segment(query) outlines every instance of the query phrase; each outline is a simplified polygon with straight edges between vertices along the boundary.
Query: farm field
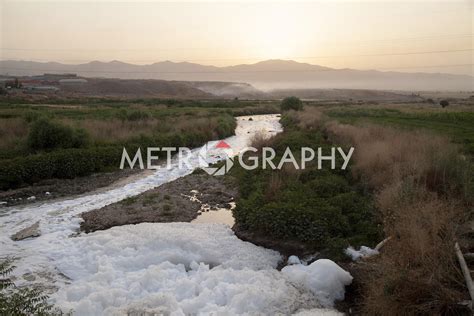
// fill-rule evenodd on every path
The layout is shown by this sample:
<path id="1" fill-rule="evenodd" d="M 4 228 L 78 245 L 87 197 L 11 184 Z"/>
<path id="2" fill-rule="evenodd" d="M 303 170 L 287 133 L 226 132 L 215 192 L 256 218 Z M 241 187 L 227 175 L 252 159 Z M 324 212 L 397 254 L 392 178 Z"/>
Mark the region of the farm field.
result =
<path id="1" fill-rule="evenodd" d="M 226 138 L 234 133 L 235 123 L 233 116 L 258 113 L 273 113 L 277 111 L 272 103 L 228 101 L 217 101 L 135 100 L 86 99 L 50 100 L 46 103 L 40 101 L 33 103 L 19 99 L 1 99 L 0 104 L 0 159 L 1 163 L 0 186 L 3 190 L 16 188 L 51 178 L 73 178 L 87 175 L 96 172 L 116 170 L 119 166 L 121 150 L 125 147 L 130 151 L 135 151 L 139 147 L 155 146 L 160 147 L 172 146 L 177 147 L 183 146 L 191 148 L 197 147 L 210 140 Z M 92 155 L 96 158 L 92 161 L 87 155 Z M 65 170 L 62 166 L 69 166 Z"/>
<path id="2" fill-rule="evenodd" d="M 379 108 L 375 106 L 337 108 L 333 109 L 329 108 L 324 112 L 330 117 L 336 119 L 344 123 L 361 124 L 369 122 L 386 126 L 398 127 L 411 130 L 421 129 L 427 131 L 431 131 L 436 134 L 448 137 L 455 143 L 461 145 L 466 153 L 470 155 L 474 155 L 474 105 L 445 109 L 429 107 L 423 107 L 408 104 L 406 105 L 396 105 L 391 108 L 387 106 Z"/>

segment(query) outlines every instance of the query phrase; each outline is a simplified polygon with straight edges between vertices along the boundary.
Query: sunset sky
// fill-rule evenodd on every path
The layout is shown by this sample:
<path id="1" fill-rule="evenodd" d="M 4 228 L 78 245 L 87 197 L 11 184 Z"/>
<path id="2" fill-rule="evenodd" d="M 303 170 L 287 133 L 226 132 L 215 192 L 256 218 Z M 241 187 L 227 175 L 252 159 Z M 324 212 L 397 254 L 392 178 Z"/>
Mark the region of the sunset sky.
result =
<path id="1" fill-rule="evenodd" d="M 309 1 L 303 2 L 287 1 L 239 2 L 221 1 L 217 2 L 99 1 L 16 1 L 0 0 L 1 19 L 0 40 L 0 59 L 7 59 L 83 63 L 94 60 L 108 61 L 115 60 L 139 64 L 147 64 L 165 60 L 186 61 L 219 66 L 255 62 L 267 59 L 289 59 L 338 68 L 345 68 L 458 73 L 472 74 L 473 54 L 473 1 Z"/>

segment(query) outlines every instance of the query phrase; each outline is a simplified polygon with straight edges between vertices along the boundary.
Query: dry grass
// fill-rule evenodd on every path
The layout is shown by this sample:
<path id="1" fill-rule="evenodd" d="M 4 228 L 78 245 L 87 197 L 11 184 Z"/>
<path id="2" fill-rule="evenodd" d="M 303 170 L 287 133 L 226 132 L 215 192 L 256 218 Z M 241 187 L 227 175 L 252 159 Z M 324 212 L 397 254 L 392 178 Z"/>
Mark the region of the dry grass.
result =
<path id="1" fill-rule="evenodd" d="M 93 141 L 104 143 L 113 143 L 121 141 L 126 141 L 131 138 L 143 135 L 153 135 L 153 133 L 163 133 L 180 132 L 182 133 L 192 131 L 198 133 L 208 133 L 210 138 L 216 138 L 215 132 L 219 123 L 216 118 L 200 117 L 184 117 L 178 118 L 175 117 L 162 120 L 152 118 L 134 121 L 130 121 L 118 119 L 100 120 L 61 120 L 62 124 L 85 129 Z"/>
<path id="2" fill-rule="evenodd" d="M 15 147 L 21 140 L 25 139 L 28 133 L 28 125 L 26 121 L 21 118 L 0 118 L 0 148 L 5 149 L 10 149 Z"/>
<path id="3" fill-rule="evenodd" d="M 266 135 L 262 132 L 257 132 L 250 140 L 250 146 L 255 148 L 260 151 L 263 147 L 270 147 L 274 140 L 265 136 Z"/>
<path id="4" fill-rule="evenodd" d="M 165 116 L 162 118 L 155 118 L 150 115 L 140 119 L 134 120 L 130 120 L 119 118 L 98 118 L 78 119 L 73 117 L 69 118 L 52 119 L 60 124 L 76 128 L 83 128 L 89 136 L 91 141 L 96 144 L 113 144 L 130 141 L 137 137 L 144 135 L 151 138 L 157 135 L 188 134 L 199 135 L 191 146 L 198 146 L 200 139 L 217 139 L 227 132 L 222 131 L 222 117 L 201 116 L 194 113 L 174 116 Z M 30 121 L 24 118 L 26 117 L 21 116 L 12 118 L 0 118 L 0 148 L 6 152 L 13 152 L 24 148 L 25 142 L 29 132 Z M 137 110 L 139 110 L 143 107 L 137 106 L 131 106 Z"/>
<path id="5" fill-rule="evenodd" d="M 112 143 L 119 141 L 125 141 L 134 136 L 137 136 L 141 134 L 151 134 L 157 125 L 158 123 L 154 120 L 132 121 L 127 121 L 116 119 L 110 120 L 80 120 L 82 121 L 74 120 L 62 120 L 62 123 L 71 126 L 84 128 L 95 142 Z"/>
<path id="6" fill-rule="evenodd" d="M 466 186 L 468 180 L 466 170 L 468 164 L 457 146 L 453 144 L 446 138 L 424 132 L 404 131 L 392 128 L 387 128 L 376 126 L 359 127 L 332 122 L 326 125 L 326 131 L 330 138 L 340 143 L 347 143 L 355 147 L 352 169 L 355 175 L 359 177 L 371 187 L 380 193 L 394 184 L 410 181 L 416 185 L 444 195 L 455 194 L 465 195 L 467 192 L 461 192 Z"/>
<path id="7" fill-rule="evenodd" d="M 354 273 L 361 276 L 362 292 L 361 313 L 369 315 L 434 315 L 457 314 L 459 311 L 457 303 L 467 298 L 467 294 L 454 252 L 454 244 L 458 237 L 460 228 L 468 215 L 466 211 L 472 198 L 466 188 L 469 188 L 470 165 L 460 153 L 459 148 L 444 137 L 419 131 L 409 131 L 375 125 L 356 126 L 327 121 L 318 109 L 308 108 L 301 112 L 290 113 L 291 119 L 296 120 L 302 128 L 320 128 L 331 142 L 355 147 L 351 169 L 355 177 L 361 180 L 373 193 L 386 236 L 392 236 L 391 240 L 387 243 L 382 254 L 365 263 L 356 266 Z"/>
<path id="8" fill-rule="evenodd" d="M 308 107 L 303 110 L 304 111 L 296 112 L 296 116 L 299 122 L 299 126 L 302 128 L 310 130 L 314 130 L 319 129 L 323 126 L 324 121 L 325 121 L 323 113 L 317 108 L 313 107 Z"/>
<path id="9" fill-rule="evenodd" d="M 306 107 L 301 111 L 296 111 L 292 110 L 287 112 L 285 115 L 291 119 L 297 122 L 299 127 L 309 130 L 315 130 L 319 129 L 323 127 L 326 119 L 323 113 L 319 108 L 313 107 Z"/>
<path id="10" fill-rule="evenodd" d="M 375 199 L 383 221 L 385 234 L 393 237 L 384 250 L 383 254 L 365 270 L 363 313 L 373 315 L 402 315 L 425 314 L 436 315 L 454 312 L 454 306 L 463 299 L 465 292 L 462 285 L 462 278 L 454 254 L 454 245 L 459 227 L 465 219 L 465 206 L 461 202 L 465 197 L 466 177 L 468 164 L 461 156 L 457 147 L 442 137 L 419 132 L 410 132 L 377 126 L 359 127 L 332 122 L 326 126 L 326 131 L 330 139 L 337 142 L 350 144 L 355 147 L 352 171 L 374 191 Z"/>
<path id="11" fill-rule="evenodd" d="M 395 237 L 387 244 L 383 254 L 375 260 L 373 264 L 366 267 L 364 273 L 363 285 L 364 299 L 362 310 L 364 314 L 375 315 L 430 315 L 455 314 L 456 304 L 464 299 L 462 279 L 454 253 L 453 246 L 459 221 L 460 209 L 455 201 L 447 201 L 439 198 L 434 194 L 418 190 L 414 199 L 396 198 L 389 211 L 393 219 L 385 224 L 386 234 Z"/>

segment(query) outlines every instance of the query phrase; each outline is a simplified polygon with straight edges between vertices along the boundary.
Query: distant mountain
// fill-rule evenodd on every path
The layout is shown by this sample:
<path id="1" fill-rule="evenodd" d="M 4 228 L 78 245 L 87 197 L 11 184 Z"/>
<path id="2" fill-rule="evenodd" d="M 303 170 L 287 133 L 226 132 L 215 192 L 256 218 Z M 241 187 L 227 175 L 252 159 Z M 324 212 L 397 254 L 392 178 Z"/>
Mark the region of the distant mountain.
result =
<path id="1" fill-rule="evenodd" d="M 87 77 L 97 77 L 131 79 L 155 79 L 189 81 L 221 81 L 251 84 L 260 89 L 268 90 L 273 89 L 326 89 L 330 88 L 355 89 L 404 90 L 412 91 L 417 90 L 474 90 L 474 76 L 436 73 L 418 73 L 386 72 L 371 70 L 336 69 L 288 60 L 269 60 L 256 63 L 222 67 L 202 65 L 196 63 L 163 61 L 148 65 L 137 65 L 116 61 L 107 62 L 93 61 L 88 63 L 75 65 L 63 64 L 53 62 L 45 63 L 25 61 L 8 61 L 0 61 L 0 74 L 19 75 L 38 75 L 46 72 L 55 73 L 70 72 Z"/>
<path id="2" fill-rule="evenodd" d="M 117 79 L 89 78 L 86 83 L 78 84 L 61 85 L 61 88 L 57 95 L 72 96 L 102 96 L 132 98 L 148 98 L 152 97 L 159 98 L 172 98 L 195 99 L 211 99 L 217 96 L 195 87 L 185 82 L 158 80 L 143 80 Z"/>

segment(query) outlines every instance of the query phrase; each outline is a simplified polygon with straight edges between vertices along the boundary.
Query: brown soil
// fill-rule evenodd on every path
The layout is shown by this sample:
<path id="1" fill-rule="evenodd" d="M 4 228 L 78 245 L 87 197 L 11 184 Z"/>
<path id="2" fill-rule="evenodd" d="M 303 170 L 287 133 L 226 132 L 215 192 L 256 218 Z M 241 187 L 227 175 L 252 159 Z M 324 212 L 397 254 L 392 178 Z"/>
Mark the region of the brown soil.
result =
<path id="1" fill-rule="evenodd" d="M 72 179 L 47 179 L 30 186 L 6 191 L 0 191 L 0 202 L 7 202 L 2 206 L 13 206 L 60 198 L 61 197 L 72 196 L 82 194 L 118 183 L 127 178 L 138 175 L 145 171 L 134 169 L 126 169 L 118 171 L 94 174 L 89 176 L 79 177 Z"/>
<path id="2" fill-rule="evenodd" d="M 141 194 L 104 207 L 99 209 L 80 214 L 84 220 L 80 229 L 88 233 L 98 230 L 104 230 L 116 226 L 131 224 L 136 224 L 146 222 L 189 222 L 198 216 L 203 204 L 208 204 L 210 209 L 214 209 L 227 207 L 229 202 L 233 201 L 237 194 L 237 191 L 231 179 L 210 176 L 206 174 L 193 173 L 189 175 L 145 192 Z M 196 198 L 200 201 L 192 199 L 193 194 L 192 190 L 197 190 Z"/>
<path id="3" fill-rule="evenodd" d="M 304 258 L 309 256 L 313 256 L 318 251 L 309 245 L 303 243 L 298 241 L 284 240 L 276 239 L 266 234 L 244 230 L 237 225 L 234 225 L 233 230 L 236 236 L 243 241 L 247 241 L 259 246 L 275 250 L 281 253 L 283 256 L 288 257 L 292 255 L 296 255 L 300 258 Z M 319 257 L 314 257 L 315 260 Z"/>

